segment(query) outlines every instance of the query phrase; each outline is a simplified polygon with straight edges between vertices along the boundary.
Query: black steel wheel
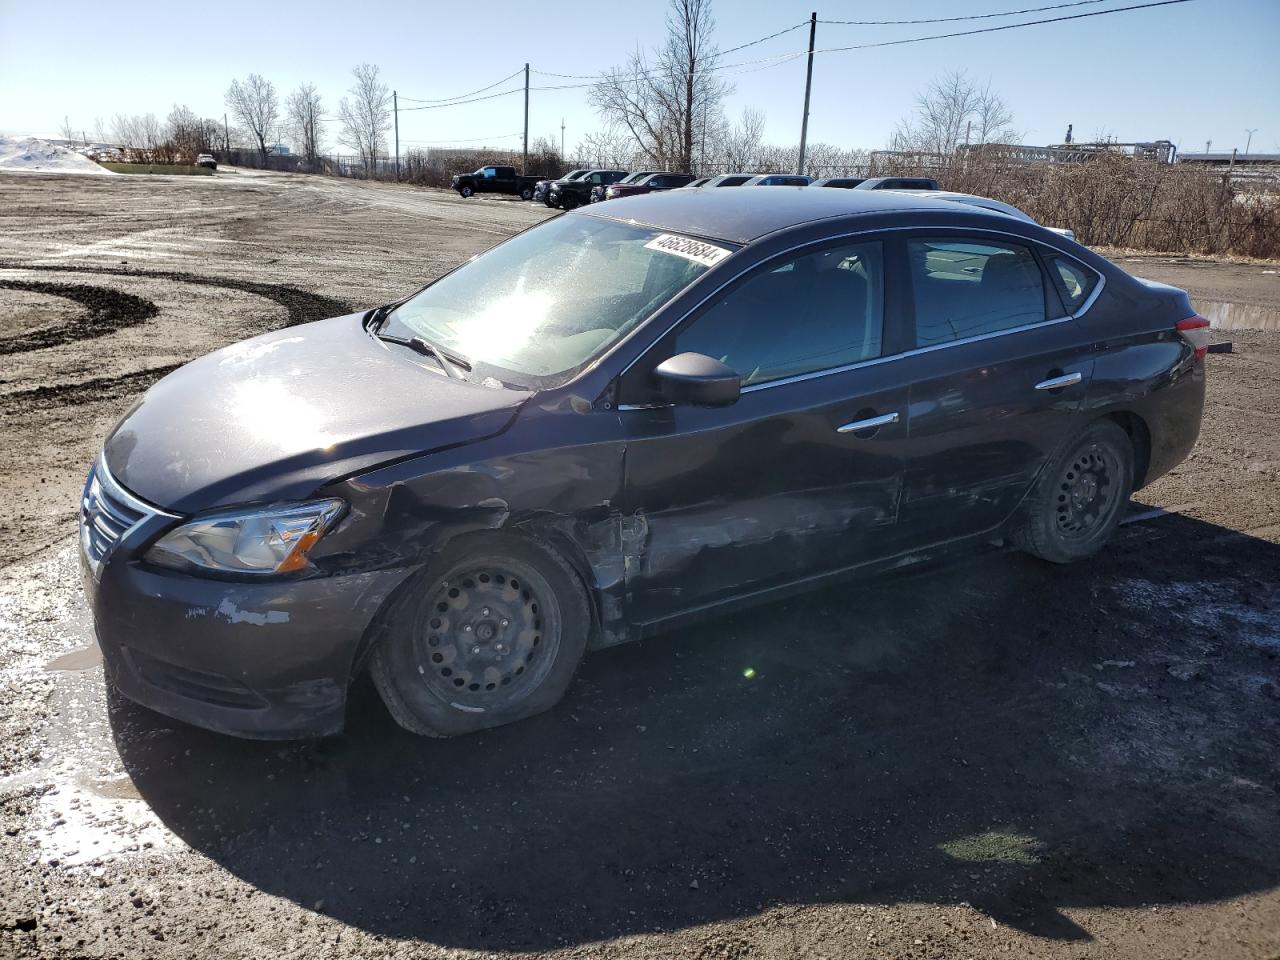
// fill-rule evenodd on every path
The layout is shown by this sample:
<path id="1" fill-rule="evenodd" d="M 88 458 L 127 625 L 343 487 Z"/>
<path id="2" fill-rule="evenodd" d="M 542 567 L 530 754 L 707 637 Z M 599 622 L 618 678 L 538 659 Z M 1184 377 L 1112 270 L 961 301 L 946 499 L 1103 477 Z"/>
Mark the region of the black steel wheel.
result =
<path id="1" fill-rule="evenodd" d="M 1023 523 L 1017 534 L 1018 545 L 1028 552 L 1052 562 L 1064 563 L 1086 558 L 1101 549 L 1118 525 L 1133 487 L 1133 447 L 1128 435 L 1111 420 L 1100 420 L 1093 423 L 1048 464 L 1026 506 Z"/>
<path id="2" fill-rule="evenodd" d="M 374 682 L 395 719 L 410 731 L 433 736 L 451 736 L 511 722 L 550 708 L 562 698 L 585 648 L 590 620 L 586 597 L 573 569 L 552 551 L 520 538 L 485 538 L 445 550 L 429 572 L 414 585 L 391 625 L 389 636 L 373 653 L 372 670 Z"/>
<path id="3" fill-rule="evenodd" d="M 521 199 L 525 201 L 531 201 L 533 198 L 533 189 L 529 187 L 526 187 L 521 190 Z"/>

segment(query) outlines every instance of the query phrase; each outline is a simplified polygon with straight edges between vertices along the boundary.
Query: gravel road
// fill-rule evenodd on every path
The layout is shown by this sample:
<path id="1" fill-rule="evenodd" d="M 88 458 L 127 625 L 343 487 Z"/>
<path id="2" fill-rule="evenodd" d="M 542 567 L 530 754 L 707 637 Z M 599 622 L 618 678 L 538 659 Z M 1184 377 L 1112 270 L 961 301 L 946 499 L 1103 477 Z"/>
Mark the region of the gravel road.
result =
<path id="1" fill-rule="evenodd" d="M 1280 283 L 1274 266 L 1124 255 L 1126 270 L 1189 288 L 1196 302 L 1231 306 L 1215 316 L 1236 352 L 1213 356 L 1204 434 L 1192 459 L 1138 496 L 1129 522 L 1103 557 L 1086 566 L 1054 569 L 1006 551 L 877 583 L 835 589 L 591 657 L 564 704 L 547 716 L 456 741 L 422 741 L 401 732 L 362 683 L 343 738 L 289 745 L 242 742 L 192 729 L 120 700 L 105 688 L 75 570 L 74 509 L 84 473 L 111 424 L 156 377 L 199 354 L 258 332 L 388 300 L 547 214 L 543 207 L 376 184 L 225 172 L 209 178 L 0 176 L 0 435 L 7 460 L 0 487 L 0 957 L 408 957 L 483 956 L 755 958 L 1192 957 L 1273 959 L 1280 955 L 1280 329 Z"/>

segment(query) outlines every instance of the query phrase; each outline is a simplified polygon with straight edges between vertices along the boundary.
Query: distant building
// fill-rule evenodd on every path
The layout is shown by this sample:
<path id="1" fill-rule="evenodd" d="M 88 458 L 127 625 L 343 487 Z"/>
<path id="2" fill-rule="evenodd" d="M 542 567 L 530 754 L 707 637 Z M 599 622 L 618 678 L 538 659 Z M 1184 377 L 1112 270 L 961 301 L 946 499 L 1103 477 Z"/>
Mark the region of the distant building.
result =
<path id="1" fill-rule="evenodd" d="M 1178 156 L 1178 163 L 1189 163 L 1207 166 L 1230 166 L 1233 161 L 1232 151 L 1214 151 L 1212 152 L 1182 153 Z M 1243 165 L 1256 166 L 1280 166 L 1280 153 L 1251 153 L 1246 155 L 1237 151 L 1234 157 L 1234 165 L 1239 166 Z"/>
<path id="2" fill-rule="evenodd" d="M 291 152 L 290 148 L 287 144 L 279 143 L 268 146 L 268 154 L 276 156 L 289 156 Z"/>

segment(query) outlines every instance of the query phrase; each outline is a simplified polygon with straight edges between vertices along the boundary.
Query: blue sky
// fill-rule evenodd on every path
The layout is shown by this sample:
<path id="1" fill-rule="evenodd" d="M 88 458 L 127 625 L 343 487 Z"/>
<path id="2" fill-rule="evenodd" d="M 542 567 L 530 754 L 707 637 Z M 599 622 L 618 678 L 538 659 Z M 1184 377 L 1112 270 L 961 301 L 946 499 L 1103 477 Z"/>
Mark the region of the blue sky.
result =
<path id="1" fill-rule="evenodd" d="M 409 2 L 197 3 L 120 5 L 84 0 L 0 0 L 0 132 L 56 135 L 64 115 L 91 133 L 96 119 L 120 113 L 165 113 L 178 101 L 207 116 L 222 116 L 229 81 L 255 70 L 272 80 L 282 95 L 304 80 L 318 84 L 330 112 L 350 84 L 350 68 L 363 60 L 380 66 L 388 83 L 407 98 L 445 98 L 485 86 L 530 62 L 535 71 L 588 75 L 623 61 L 636 44 L 648 47 L 662 37 L 665 2 L 652 0 L 608 6 L 502 0 Z M 975 36 L 816 57 L 809 139 L 850 147 L 880 148 L 921 87 L 942 72 L 962 68 L 1003 95 L 1028 143 L 1058 142 L 1071 122 L 1078 140 L 1105 133 L 1123 141 L 1171 138 L 1185 150 L 1244 148 L 1246 128 L 1256 128 L 1254 151 L 1280 151 L 1280 0 L 1193 0 L 1189 3 Z M 717 40 L 723 50 L 806 20 L 816 4 L 820 20 L 949 17 L 1048 5 L 1056 0 L 716 0 Z M 522 97 L 517 94 L 464 106 L 401 113 L 402 147 L 485 138 L 491 145 L 518 144 L 522 120 Z M 731 116 L 748 104 L 766 112 L 768 141 L 781 144 L 798 141 L 804 78 L 804 59 L 734 76 Z M 1130 5 L 1144 0 L 1107 0 L 1072 9 L 969 23 L 910 26 L 818 26 L 817 46 L 829 47 L 898 39 Z M 563 116 L 568 147 L 599 123 L 581 90 L 532 92 L 530 135 L 558 135 Z M 729 63 L 804 50 L 808 29 L 800 29 L 729 56 Z M 534 86 L 574 82 L 534 75 Z"/>

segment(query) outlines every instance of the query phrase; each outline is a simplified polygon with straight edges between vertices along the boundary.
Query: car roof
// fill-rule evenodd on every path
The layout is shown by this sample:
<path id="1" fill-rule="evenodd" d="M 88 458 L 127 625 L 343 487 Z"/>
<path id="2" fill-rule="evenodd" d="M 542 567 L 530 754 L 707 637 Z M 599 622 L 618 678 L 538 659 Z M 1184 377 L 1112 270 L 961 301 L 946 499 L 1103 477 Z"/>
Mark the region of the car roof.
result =
<path id="1" fill-rule="evenodd" d="M 917 195 L 922 195 L 955 202 L 959 202 L 1005 213 L 1018 218 L 1033 222 L 1033 218 L 1015 206 L 983 196 L 951 191 L 918 191 L 905 191 Z"/>
<path id="2" fill-rule="evenodd" d="M 620 198 L 607 204 L 578 208 L 573 214 L 633 222 L 676 233 L 723 240 L 733 243 L 747 243 L 782 229 L 818 220 L 893 212 L 955 212 L 958 206 L 954 201 L 923 197 L 908 191 L 813 190 L 805 187 L 780 186 L 767 190 L 673 190 Z M 977 216 L 998 218 L 1007 224 L 1009 217 L 966 204 L 962 209 Z"/>

